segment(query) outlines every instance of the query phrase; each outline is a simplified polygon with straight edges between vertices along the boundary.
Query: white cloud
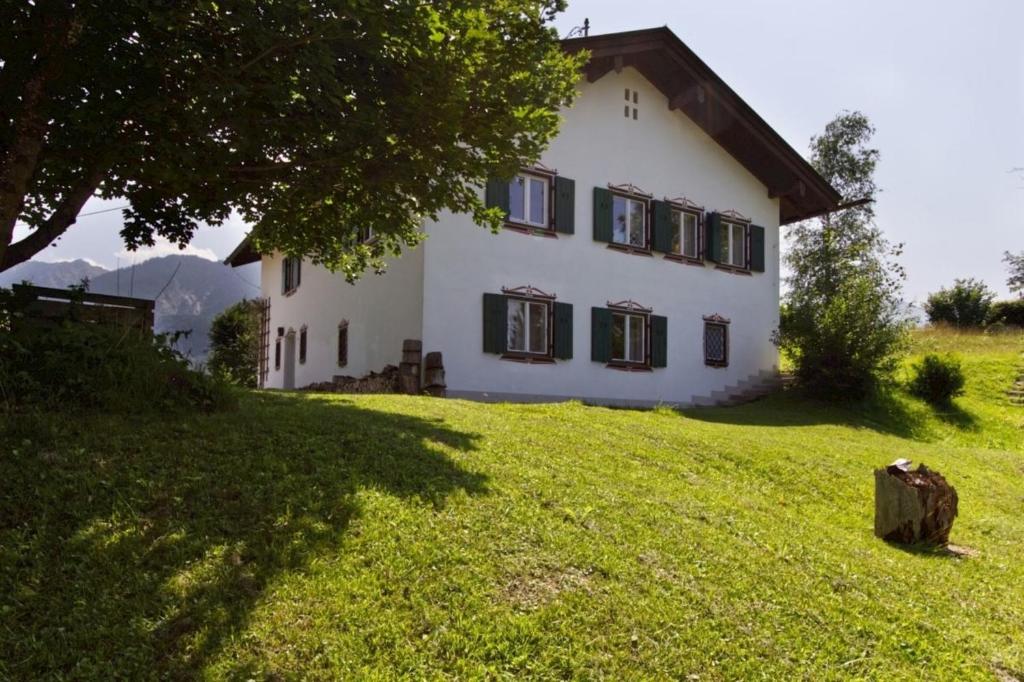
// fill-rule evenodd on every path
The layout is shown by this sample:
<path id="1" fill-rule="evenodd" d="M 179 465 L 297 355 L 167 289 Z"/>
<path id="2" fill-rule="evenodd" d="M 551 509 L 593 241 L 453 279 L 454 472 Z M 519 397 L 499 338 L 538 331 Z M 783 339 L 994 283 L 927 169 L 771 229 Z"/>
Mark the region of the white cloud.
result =
<path id="1" fill-rule="evenodd" d="M 171 255 L 192 255 L 212 261 L 217 261 L 218 259 L 214 251 L 208 248 L 200 248 L 190 244 L 183 249 L 161 237 L 156 237 L 156 243 L 151 247 L 141 247 L 135 251 L 130 251 L 126 249 L 122 249 L 114 255 L 119 261 L 138 264 L 149 259 Z"/>
<path id="2" fill-rule="evenodd" d="M 106 268 L 107 266 L 89 257 L 79 257 L 77 258 L 57 258 L 53 259 L 39 258 L 40 261 L 54 263 L 66 263 L 78 260 L 85 261 L 86 263 L 95 267 L 99 267 Z"/>

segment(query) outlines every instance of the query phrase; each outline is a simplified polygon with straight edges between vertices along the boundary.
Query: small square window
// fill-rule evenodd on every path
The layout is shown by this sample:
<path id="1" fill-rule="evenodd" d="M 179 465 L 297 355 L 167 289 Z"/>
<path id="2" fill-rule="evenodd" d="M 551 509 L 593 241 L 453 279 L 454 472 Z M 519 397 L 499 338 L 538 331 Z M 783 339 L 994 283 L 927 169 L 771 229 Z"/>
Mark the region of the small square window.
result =
<path id="1" fill-rule="evenodd" d="M 647 248 L 646 219 L 646 212 L 647 206 L 645 201 L 618 195 L 613 195 L 613 227 L 612 242 L 639 248 Z"/>
<path id="2" fill-rule="evenodd" d="M 717 322 L 705 322 L 704 329 L 704 352 L 706 365 L 722 367 L 727 366 L 728 362 L 728 325 Z"/>
<path id="3" fill-rule="evenodd" d="M 525 174 L 519 174 L 509 184 L 509 220 L 513 222 L 547 229 L 549 225 L 548 216 L 548 205 L 549 183 L 546 178 Z"/>
<path id="4" fill-rule="evenodd" d="M 526 353 L 534 355 L 547 355 L 549 351 L 549 306 L 547 302 L 530 301 L 523 299 L 509 298 L 507 308 L 507 334 L 506 349 L 511 352 L 518 353 Z"/>

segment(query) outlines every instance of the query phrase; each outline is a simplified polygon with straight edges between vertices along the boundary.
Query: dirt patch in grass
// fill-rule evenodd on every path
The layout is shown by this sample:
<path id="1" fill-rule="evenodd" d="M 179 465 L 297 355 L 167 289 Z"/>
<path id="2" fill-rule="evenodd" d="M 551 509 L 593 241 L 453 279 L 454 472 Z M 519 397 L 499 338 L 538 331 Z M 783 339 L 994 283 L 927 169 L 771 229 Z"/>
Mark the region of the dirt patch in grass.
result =
<path id="1" fill-rule="evenodd" d="M 583 591 L 590 594 L 592 586 L 593 570 L 589 568 L 540 566 L 533 568 L 525 574 L 515 576 L 505 585 L 503 599 L 521 611 L 533 611 L 552 602 L 560 595 L 567 592 Z"/>

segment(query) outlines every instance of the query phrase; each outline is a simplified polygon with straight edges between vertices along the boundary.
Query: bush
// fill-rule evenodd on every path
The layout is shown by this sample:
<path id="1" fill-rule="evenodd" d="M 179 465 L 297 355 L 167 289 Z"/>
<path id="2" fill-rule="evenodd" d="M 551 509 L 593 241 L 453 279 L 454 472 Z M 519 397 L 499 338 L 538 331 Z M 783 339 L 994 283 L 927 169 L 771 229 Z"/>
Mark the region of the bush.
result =
<path id="1" fill-rule="evenodd" d="M 981 327 L 985 322 L 995 295 L 983 282 L 971 278 L 967 279 L 956 279 L 950 289 L 943 288 L 929 296 L 924 307 L 930 323 L 935 324 L 945 323 L 958 327 Z"/>
<path id="2" fill-rule="evenodd" d="M 920 362 L 915 364 L 913 368 L 913 376 L 908 387 L 912 394 L 923 399 L 932 405 L 948 405 L 954 397 L 962 395 L 965 382 L 965 377 L 959 361 L 951 356 L 942 356 L 935 354 L 927 354 Z"/>
<path id="3" fill-rule="evenodd" d="M 250 388 L 257 388 L 260 342 L 260 331 L 262 306 L 259 300 L 243 300 L 224 310 L 213 319 L 209 333 L 210 345 L 210 353 L 207 368 L 213 375 L 221 377 L 234 384 Z"/>
<path id="4" fill-rule="evenodd" d="M 990 326 L 1000 324 L 1007 326 L 1017 326 L 1024 327 L 1024 299 L 1017 299 L 1013 300 L 1001 301 L 992 304 L 989 309 L 986 318 L 986 325 Z"/>
<path id="5" fill-rule="evenodd" d="M 51 324 L 25 320 L 21 312 L 22 305 L 8 292 L 0 290 L 0 400 L 7 409 L 30 407 L 67 411 L 96 409 L 127 413 L 176 410 L 215 410 L 233 405 L 234 395 L 224 382 L 192 369 L 182 354 L 172 346 L 179 335 L 152 335 L 120 326 L 95 324 L 73 320 L 74 304 L 67 319 Z"/>

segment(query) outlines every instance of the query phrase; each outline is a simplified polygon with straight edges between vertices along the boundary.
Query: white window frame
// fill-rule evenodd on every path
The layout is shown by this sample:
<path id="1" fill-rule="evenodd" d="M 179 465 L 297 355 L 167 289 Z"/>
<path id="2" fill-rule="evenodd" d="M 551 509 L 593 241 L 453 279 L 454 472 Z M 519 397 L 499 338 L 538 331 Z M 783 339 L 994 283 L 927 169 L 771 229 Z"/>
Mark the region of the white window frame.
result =
<path id="1" fill-rule="evenodd" d="M 551 216 L 550 203 L 551 184 L 549 178 L 543 175 L 528 173 L 519 173 L 509 184 L 509 207 L 508 222 L 540 229 L 551 229 Z M 542 222 L 535 222 L 530 220 L 531 210 L 531 196 L 530 185 L 531 181 L 541 181 L 543 187 L 542 198 Z M 521 219 L 512 216 L 511 192 L 511 186 L 517 179 L 522 179 L 524 183 L 523 215 Z"/>
<path id="2" fill-rule="evenodd" d="M 360 243 L 368 243 L 375 239 L 376 236 L 371 226 L 361 226 L 357 231 L 357 238 Z"/>
<path id="3" fill-rule="evenodd" d="M 612 333 L 614 333 L 615 321 L 615 317 L 620 316 L 625 318 L 623 330 L 624 334 L 623 353 L 624 357 L 616 357 L 613 348 L 611 358 L 612 362 L 619 363 L 625 363 L 637 365 L 642 364 L 646 364 L 648 360 L 647 345 L 647 327 L 648 319 L 647 315 L 622 311 L 612 310 Z M 631 347 L 631 341 L 630 328 L 634 323 L 630 322 L 630 318 L 634 318 L 640 324 L 641 332 L 641 360 L 633 360 L 629 359 Z"/>
<path id="4" fill-rule="evenodd" d="M 523 298 L 508 296 L 507 301 L 506 322 L 507 326 L 512 313 L 512 304 L 520 303 L 525 304 L 524 349 L 512 348 L 506 330 L 506 353 L 519 354 L 535 356 L 549 356 L 551 352 L 551 305 L 549 301 Z M 544 332 L 544 351 L 529 351 L 531 346 L 530 307 L 535 305 L 543 308 Z"/>
<path id="5" fill-rule="evenodd" d="M 719 223 L 721 227 L 726 227 L 726 239 L 721 242 L 727 247 L 728 258 L 724 265 L 730 266 L 735 268 L 746 269 L 749 258 L 748 248 L 748 242 L 749 224 L 737 221 L 723 220 Z M 737 263 L 733 262 L 733 252 L 735 227 L 741 227 L 743 235 L 741 239 L 742 245 L 742 263 Z M 721 259 L 721 252 L 717 256 Z"/>
<path id="6" fill-rule="evenodd" d="M 649 248 L 648 219 L 648 213 L 649 203 L 647 199 L 644 199 L 617 193 L 612 193 L 612 241 L 611 243 L 632 248 L 645 249 Z M 621 200 L 625 202 L 626 228 L 626 242 L 616 241 L 615 234 L 615 200 Z M 631 203 L 641 204 L 642 210 L 642 230 L 643 240 L 641 244 L 635 244 L 629 240 L 632 233 L 632 218 Z"/>
<path id="7" fill-rule="evenodd" d="M 679 215 L 679 235 L 678 240 L 680 250 L 672 253 L 691 259 L 700 259 L 700 216 L 693 211 L 689 211 L 680 209 L 672 209 L 672 216 Z M 692 254 L 685 251 L 685 220 L 688 216 L 693 219 L 694 237 L 694 251 Z"/>

